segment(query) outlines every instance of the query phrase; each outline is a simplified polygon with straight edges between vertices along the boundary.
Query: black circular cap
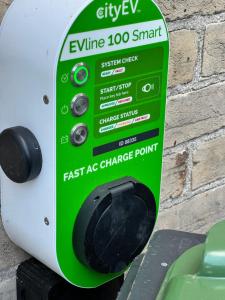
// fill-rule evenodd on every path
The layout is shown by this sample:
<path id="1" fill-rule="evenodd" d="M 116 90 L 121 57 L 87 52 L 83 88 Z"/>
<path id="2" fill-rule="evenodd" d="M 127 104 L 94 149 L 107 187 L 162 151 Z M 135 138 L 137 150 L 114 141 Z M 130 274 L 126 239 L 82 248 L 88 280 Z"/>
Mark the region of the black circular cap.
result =
<path id="1" fill-rule="evenodd" d="M 38 176 L 41 170 L 42 166 L 42 157 L 41 150 L 39 144 L 37 140 L 29 129 L 19 126 L 4 130 L 0 136 L 0 160 L 1 166 L 4 172 L 8 178 L 17 183 L 24 183 L 28 181 L 32 180 Z"/>
<path id="2" fill-rule="evenodd" d="M 156 207 L 154 197 L 150 190 L 144 185 L 134 180 L 128 179 L 98 188 L 88 198 L 82 207 L 76 221 L 74 229 L 74 249 L 78 258 L 82 263 L 100 273 L 116 273 L 125 270 L 134 259 L 138 255 L 142 252 L 150 237 L 154 227 L 156 219 Z"/>

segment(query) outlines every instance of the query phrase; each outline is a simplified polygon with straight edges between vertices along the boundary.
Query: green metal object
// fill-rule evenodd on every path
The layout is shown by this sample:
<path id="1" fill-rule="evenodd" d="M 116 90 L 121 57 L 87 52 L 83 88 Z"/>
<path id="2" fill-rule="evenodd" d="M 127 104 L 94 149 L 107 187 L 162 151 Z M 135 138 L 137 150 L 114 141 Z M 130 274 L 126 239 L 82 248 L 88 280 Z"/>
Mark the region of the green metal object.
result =
<path id="1" fill-rule="evenodd" d="M 225 300 L 225 241 L 224 237 L 225 227 L 225 221 L 223 221 L 214 226 L 209 232 L 205 244 L 202 244 L 191 249 L 184 253 L 172 266 L 167 274 L 160 291 L 156 300 L 199 300 Z"/>

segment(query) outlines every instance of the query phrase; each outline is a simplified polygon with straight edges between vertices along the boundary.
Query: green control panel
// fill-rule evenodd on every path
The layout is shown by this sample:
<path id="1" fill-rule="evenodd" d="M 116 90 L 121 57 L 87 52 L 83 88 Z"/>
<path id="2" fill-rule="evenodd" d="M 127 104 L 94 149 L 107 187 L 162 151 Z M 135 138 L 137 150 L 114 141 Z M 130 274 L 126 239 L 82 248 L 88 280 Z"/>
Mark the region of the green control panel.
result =
<path id="1" fill-rule="evenodd" d="M 111 3 L 103 0 L 94 0 L 86 7 L 72 25 L 66 37 L 60 54 L 57 68 L 56 85 L 57 104 L 56 115 L 56 141 L 57 197 L 56 211 L 57 215 L 57 255 L 62 272 L 67 279 L 78 286 L 87 287 L 96 287 L 118 276 L 125 271 L 128 266 L 114 268 L 119 272 L 99 272 L 99 268 L 89 267 L 83 263 L 74 250 L 74 233 L 76 220 L 85 201 L 91 201 L 90 195 L 99 187 L 109 184 L 110 189 L 115 189 L 111 182 L 117 182 L 115 187 L 122 186 L 126 187 L 126 178 L 132 178 L 133 186 L 139 190 L 139 183 L 151 192 L 151 196 L 154 201 L 157 213 L 159 205 L 165 117 L 169 47 L 167 28 L 161 13 L 156 5 L 151 0 L 115 0 Z M 102 190 L 96 190 L 101 194 Z M 92 262 L 88 261 L 92 267 Z"/>
<path id="2" fill-rule="evenodd" d="M 163 62 L 163 48 L 156 48 L 139 51 L 135 51 L 121 55 L 109 57 L 105 59 L 97 61 L 95 71 L 96 76 L 95 95 L 95 134 L 96 138 L 109 134 L 113 135 L 114 133 L 126 130 L 130 127 L 134 128 L 143 125 L 143 123 L 152 122 L 158 119 L 160 114 L 160 103 L 159 99 L 161 90 L 161 86 Z M 154 65 L 151 60 L 150 57 L 155 57 Z"/>

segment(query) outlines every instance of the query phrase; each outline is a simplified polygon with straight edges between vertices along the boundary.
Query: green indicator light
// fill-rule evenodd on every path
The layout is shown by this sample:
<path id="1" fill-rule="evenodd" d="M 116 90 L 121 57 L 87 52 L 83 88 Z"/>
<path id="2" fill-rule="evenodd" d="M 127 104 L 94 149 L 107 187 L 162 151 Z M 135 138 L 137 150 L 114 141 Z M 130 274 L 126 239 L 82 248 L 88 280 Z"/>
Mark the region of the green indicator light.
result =
<path id="1" fill-rule="evenodd" d="M 89 76 L 89 70 L 87 66 L 83 63 L 76 64 L 72 71 L 72 74 L 71 79 L 75 86 L 81 86 L 85 84 L 88 80 Z"/>
<path id="2" fill-rule="evenodd" d="M 74 79 L 77 84 L 83 84 L 87 81 L 88 77 L 88 71 L 86 67 L 81 67 L 77 69 L 74 75 Z"/>

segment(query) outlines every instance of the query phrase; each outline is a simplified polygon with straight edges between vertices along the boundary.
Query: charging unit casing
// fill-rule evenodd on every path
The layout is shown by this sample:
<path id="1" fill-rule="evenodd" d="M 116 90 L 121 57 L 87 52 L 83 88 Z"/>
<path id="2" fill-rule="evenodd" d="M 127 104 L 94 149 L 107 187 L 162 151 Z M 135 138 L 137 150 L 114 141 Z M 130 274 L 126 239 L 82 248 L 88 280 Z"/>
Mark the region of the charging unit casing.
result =
<path id="1" fill-rule="evenodd" d="M 100 186 L 104 186 L 115 182 L 116 187 L 127 182 L 140 187 L 139 183 L 149 189 L 149 196 L 154 198 L 156 215 L 159 207 L 164 130 L 169 48 L 168 34 L 164 18 L 155 3 L 149 0 L 116 0 L 111 3 L 104 0 L 87 1 L 75 0 L 14 0 L 3 21 L 0 31 L 0 130 L 18 127 L 27 128 L 33 133 L 39 146 L 32 145 L 36 150 L 41 149 L 41 159 L 42 163 L 40 173 L 35 179 L 20 183 L 13 182 L 1 171 L 1 195 L 3 224 L 12 241 L 73 284 L 82 287 L 96 287 L 122 274 L 127 267 L 113 271 L 100 272 L 88 267 L 76 255 L 73 236 L 77 217 L 84 202 Z"/>

